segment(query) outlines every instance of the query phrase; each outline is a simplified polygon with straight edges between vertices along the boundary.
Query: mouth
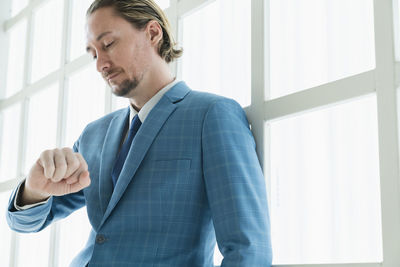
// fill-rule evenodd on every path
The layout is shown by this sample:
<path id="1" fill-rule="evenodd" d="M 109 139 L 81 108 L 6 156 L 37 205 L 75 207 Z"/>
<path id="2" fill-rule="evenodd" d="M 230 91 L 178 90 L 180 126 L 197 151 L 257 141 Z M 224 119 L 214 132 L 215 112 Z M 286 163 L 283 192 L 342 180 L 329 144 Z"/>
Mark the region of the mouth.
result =
<path id="1" fill-rule="evenodd" d="M 117 73 L 113 73 L 113 74 L 107 76 L 106 79 L 108 82 L 112 82 L 113 79 L 117 77 L 120 73 L 118 71 Z"/>

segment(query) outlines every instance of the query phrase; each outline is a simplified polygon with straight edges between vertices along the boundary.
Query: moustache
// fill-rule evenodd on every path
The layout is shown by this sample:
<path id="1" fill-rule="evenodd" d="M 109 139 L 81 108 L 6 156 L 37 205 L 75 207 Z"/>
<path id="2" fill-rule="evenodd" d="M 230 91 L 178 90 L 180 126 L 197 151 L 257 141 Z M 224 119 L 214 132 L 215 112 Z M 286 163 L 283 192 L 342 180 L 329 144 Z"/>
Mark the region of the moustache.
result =
<path id="1" fill-rule="evenodd" d="M 121 70 L 119 69 L 112 69 L 108 71 L 103 71 L 102 74 L 103 78 L 106 79 L 108 78 L 106 77 L 109 77 L 115 74 L 116 73 L 121 72 Z"/>

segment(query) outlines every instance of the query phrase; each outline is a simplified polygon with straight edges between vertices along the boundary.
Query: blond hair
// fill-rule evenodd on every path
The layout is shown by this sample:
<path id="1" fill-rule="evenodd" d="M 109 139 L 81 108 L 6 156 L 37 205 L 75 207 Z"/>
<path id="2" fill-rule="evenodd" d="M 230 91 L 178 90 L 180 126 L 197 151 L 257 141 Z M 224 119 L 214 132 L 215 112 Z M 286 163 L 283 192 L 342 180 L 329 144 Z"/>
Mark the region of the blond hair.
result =
<path id="1" fill-rule="evenodd" d="M 158 47 L 158 54 L 168 63 L 181 56 L 183 52 L 182 48 L 177 49 L 173 48 L 176 44 L 173 37 L 168 20 L 161 8 L 152 0 L 95 0 L 91 5 L 87 11 L 87 16 L 89 16 L 99 9 L 105 7 L 113 7 L 115 14 L 130 22 L 136 29 L 143 30 L 149 21 L 154 20 L 158 22 L 162 29 L 163 37 L 160 41 Z"/>

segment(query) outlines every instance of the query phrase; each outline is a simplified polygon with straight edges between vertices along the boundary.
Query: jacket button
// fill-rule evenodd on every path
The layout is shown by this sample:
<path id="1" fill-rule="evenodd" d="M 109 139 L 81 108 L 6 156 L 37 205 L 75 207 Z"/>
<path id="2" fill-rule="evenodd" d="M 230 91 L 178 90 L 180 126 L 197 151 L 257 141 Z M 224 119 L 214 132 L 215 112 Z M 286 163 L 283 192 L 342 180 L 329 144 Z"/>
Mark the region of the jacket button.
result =
<path id="1" fill-rule="evenodd" d="M 105 236 L 100 234 L 99 233 L 96 237 L 96 243 L 101 244 L 105 242 L 106 240 Z"/>

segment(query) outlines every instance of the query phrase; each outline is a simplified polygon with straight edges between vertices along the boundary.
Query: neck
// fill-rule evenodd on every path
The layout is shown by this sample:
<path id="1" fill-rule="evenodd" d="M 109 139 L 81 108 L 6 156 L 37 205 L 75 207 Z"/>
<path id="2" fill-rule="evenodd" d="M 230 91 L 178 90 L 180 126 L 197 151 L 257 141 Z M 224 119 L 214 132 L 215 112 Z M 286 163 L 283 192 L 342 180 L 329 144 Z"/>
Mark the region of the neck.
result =
<path id="1" fill-rule="evenodd" d="M 158 68 L 153 71 L 148 71 L 145 76 L 140 83 L 137 88 L 134 89 L 129 97 L 129 101 L 135 110 L 140 111 L 141 108 L 156 94 L 167 85 L 173 81 L 174 79 L 173 75 L 170 72 L 168 65 L 164 62 L 166 64 L 160 64 Z"/>

